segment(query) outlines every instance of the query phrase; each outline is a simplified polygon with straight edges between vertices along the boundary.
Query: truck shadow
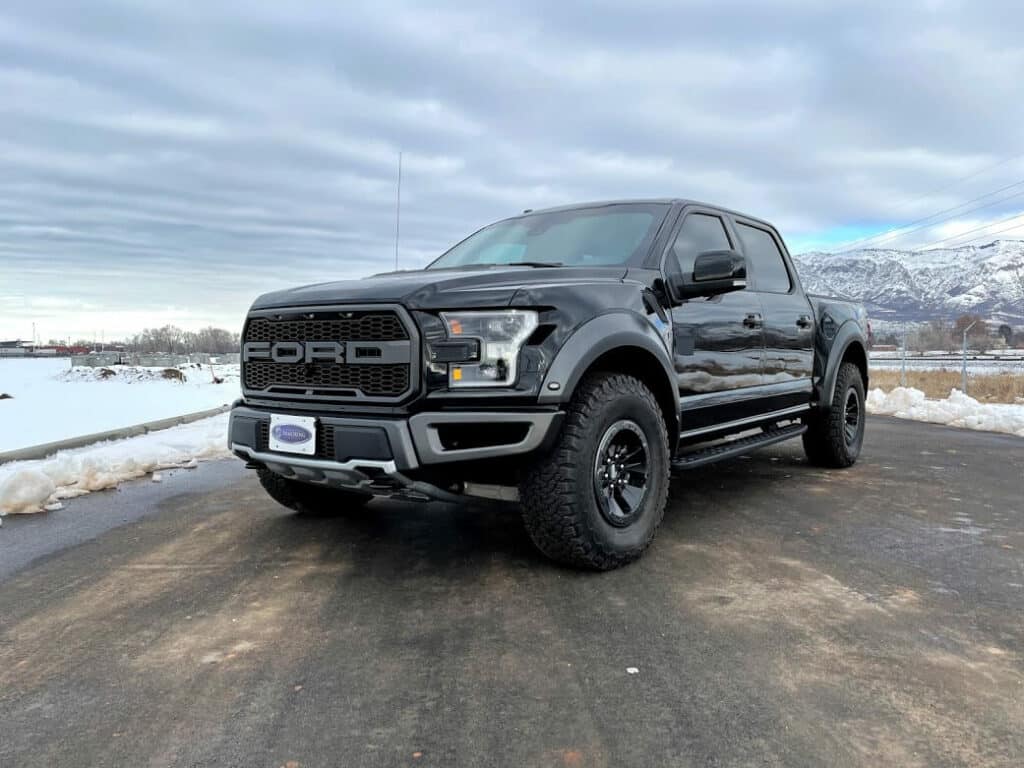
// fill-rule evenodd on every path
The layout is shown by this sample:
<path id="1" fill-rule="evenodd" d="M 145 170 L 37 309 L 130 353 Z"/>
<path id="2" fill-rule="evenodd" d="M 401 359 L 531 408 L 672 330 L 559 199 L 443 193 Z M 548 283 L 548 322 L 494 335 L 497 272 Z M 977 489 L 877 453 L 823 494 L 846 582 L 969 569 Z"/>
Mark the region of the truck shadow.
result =
<path id="1" fill-rule="evenodd" d="M 380 499 L 362 508 L 329 517 L 307 517 L 283 512 L 267 520 L 264 535 L 287 546 L 287 541 L 297 546 L 315 541 L 322 549 L 322 558 L 350 561 L 354 568 L 381 573 L 392 567 L 410 575 L 440 574 L 453 579 L 465 578 L 465 569 L 476 570 L 500 563 L 504 567 L 534 568 L 538 563 L 551 564 L 535 549 L 523 525 L 518 504 L 474 500 L 461 505 L 439 503 L 426 505 Z M 676 543 L 695 538 L 710 521 L 717 526 L 729 525 L 730 514 L 737 509 L 761 509 L 767 516 L 775 505 L 761 503 L 767 497 L 776 495 L 779 485 L 801 472 L 813 472 L 800 457 L 777 452 L 764 452 L 681 474 L 673 479 L 664 521 L 657 535 L 658 541 Z"/>

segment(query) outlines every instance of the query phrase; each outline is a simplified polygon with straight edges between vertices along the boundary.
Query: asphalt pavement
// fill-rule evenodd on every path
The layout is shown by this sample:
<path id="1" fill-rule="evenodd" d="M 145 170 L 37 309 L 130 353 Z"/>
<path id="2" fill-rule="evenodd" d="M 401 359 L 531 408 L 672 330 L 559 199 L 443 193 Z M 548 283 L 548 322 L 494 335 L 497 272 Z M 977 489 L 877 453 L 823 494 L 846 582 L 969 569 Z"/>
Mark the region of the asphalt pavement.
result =
<path id="1" fill-rule="evenodd" d="M 1020 766 L 1024 760 L 1024 439 L 873 417 L 861 462 L 849 471 L 824 471 L 807 466 L 795 442 L 684 475 L 675 481 L 666 518 L 649 553 L 634 566 L 606 574 L 579 573 L 552 565 L 535 553 L 512 505 L 429 506 L 377 501 L 359 512 L 328 519 L 302 519 L 275 505 L 237 461 L 218 462 L 71 501 L 61 512 L 6 518 L 0 532 L 0 766 L 567 766 Z"/>

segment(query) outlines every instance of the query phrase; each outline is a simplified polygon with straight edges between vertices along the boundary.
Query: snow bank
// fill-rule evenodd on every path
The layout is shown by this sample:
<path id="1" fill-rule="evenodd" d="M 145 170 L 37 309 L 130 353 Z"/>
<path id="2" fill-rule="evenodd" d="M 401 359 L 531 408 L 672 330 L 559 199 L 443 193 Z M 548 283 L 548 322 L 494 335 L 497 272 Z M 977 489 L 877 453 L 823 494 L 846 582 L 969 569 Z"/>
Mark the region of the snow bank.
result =
<path id="1" fill-rule="evenodd" d="M 156 470 L 174 467 L 193 467 L 197 461 L 230 456 L 226 446 L 229 413 L 225 413 L 207 419 L 128 439 L 101 443 L 77 449 L 62 451 L 45 460 L 16 462 L 0 466 L 0 514 L 36 512 L 62 499 L 117 486 L 121 481 L 142 476 Z"/>
<path id="2" fill-rule="evenodd" d="M 947 399 L 929 400 L 921 390 L 899 387 L 887 393 L 877 388 L 868 393 L 867 408 L 870 413 L 971 429 L 1006 433 L 1024 437 L 1024 405 L 982 403 L 954 388 Z"/>
<path id="3" fill-rule="evenodd" d="M 0 452 L 106 431 L 209 409 L 232 402 L 240 393 L 238 365 L 186 366 L 171 370 L 180 372 L 185 379 L 165 378 L 165 368 L 148 368 L 133 366 L 112 366 L 108 368 L 69 367 L 69 360 L 50 358 L 34 359 L 0 359 L 0 393 L 9 393 L 13 399 L 0 401 Z"/>

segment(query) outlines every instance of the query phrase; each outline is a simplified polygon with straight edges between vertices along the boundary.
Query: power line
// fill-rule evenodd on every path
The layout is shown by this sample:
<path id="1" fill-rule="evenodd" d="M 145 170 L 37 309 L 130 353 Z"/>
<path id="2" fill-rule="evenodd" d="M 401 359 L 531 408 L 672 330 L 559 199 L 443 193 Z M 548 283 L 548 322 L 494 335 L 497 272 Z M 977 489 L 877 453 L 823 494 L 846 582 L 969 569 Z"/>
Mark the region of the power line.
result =
<path id="1" fill-rule="evenodd" d="M 957 205 L 937 212 L 892 229 L 885 233 L 867 237 L 836 246 L 835 250 L 849 250 L 851 246 L 878 240 L 872 247 L 876 247 L 882 243 L 949 220 L 970 213 L 983 209 L 1020 196 L 1023 192 L 1017 193 L 981 206 L 933 221 L 931 220 L 965 207 L 973 203 L 993 196 L 1010 189 L 1024 185 L 1024 178 L 988 193 L 975 197 Z M 929 222 L 923 226 L 912 229 L 907 229 L 923 222 Z"/>
<path id="2" fill-rule="evenodd" d="M 908 227 L 924 221 L 929 222 L 920 226 L 902 230 L 896 235 L 883 239 L 870 247 L 878 247 L 883 243 L 896 237 L 897 239 L 921 230 L 928 229 L 956 218 L 995 206 L 1010 200 L 1024 196 L 1024 190 L 1004 197 L 987 204 L 967 210 L 960 211 L 956 214 L 932 221 L 928 220 L 957 209 L 976 201 L 1013 187 L 1024 185 L 1024 179 L 1015 183 L 996 191 L 979 197 L 962 204 L 906 225 Z"/>
<path id="3" fill-rule="evenodd" d="M 1007 164 L 1024 156 L 1024 152 L 1001 159 L 992 164 L 946 184 L 922 195 L 904 200 L 902 203 L 893 206 L 893 210 L 900 210 L 911 204 L 927 198 L 956 186 L 970 179 Z M 874 235 L 860 238 L 833 246 L 833 252 L 849 248 L 854 245 L 883 237 L 920 221 L 894 227 Z M 965 205 L 985 196 L 960 204 Z M 988 194 L 995 194 L 1001 190 L 997 190 Z"/>
<path id="4" fill-rule="evenodd" d="M 946 242 L 959 239 L 969 234 L 987 229 L 990 227 L 1005 223 L 1012 220 L 1024 217 L 1024 213 L 1018 213 L 1009 217 L 974 228 L 958 234 L 949 236 L 917 248 L 916 250 L 925 250 Z M 980 239 L 1011 230 L 1024 223 L 1024 222 L 993 232 L 987 232 L 976 236 L 963 243 L 958 244 L 952 247 L 959 247 L 970 244 L 971 241 Z"/>

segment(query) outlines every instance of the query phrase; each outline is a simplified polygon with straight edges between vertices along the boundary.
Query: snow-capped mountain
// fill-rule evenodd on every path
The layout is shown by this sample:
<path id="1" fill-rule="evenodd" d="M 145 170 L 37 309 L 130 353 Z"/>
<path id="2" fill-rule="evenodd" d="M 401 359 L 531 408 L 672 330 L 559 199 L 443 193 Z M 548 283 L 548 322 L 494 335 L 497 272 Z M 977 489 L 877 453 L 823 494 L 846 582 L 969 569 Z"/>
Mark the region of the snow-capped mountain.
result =
<path id="1" fill-rule="evenodd" d="M 1024 322 L 1024 240 L 998 240 L 985 245 L 920 251 L 884 249 L 864 249 L 839 253 L 809 252 L 793 257 L 803 284 L 808 292 L 841 296 L 864 302 L 872 318 L 903 320 L 925 320 L 935 318 L 949 318 L 966 313 L 980 314 L 990 319 L 1018 324 Z"/>

